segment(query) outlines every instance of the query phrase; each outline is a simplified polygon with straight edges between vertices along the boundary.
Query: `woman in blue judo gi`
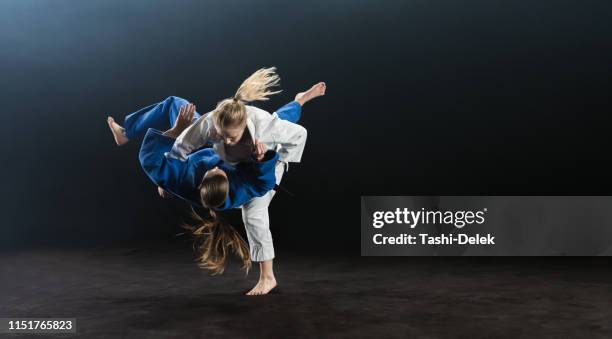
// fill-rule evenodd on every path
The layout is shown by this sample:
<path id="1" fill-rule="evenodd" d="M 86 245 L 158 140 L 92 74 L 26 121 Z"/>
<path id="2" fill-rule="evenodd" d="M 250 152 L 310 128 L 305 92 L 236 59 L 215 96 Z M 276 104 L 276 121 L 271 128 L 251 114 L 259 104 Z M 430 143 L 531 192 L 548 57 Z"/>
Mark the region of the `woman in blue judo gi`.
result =
<path id="1" fill-rule="evenodd" d="M 274 168 L 278 159 L 278 154 L 271 150 L 266 151 L 262 143 L 258 142 L 252 151 L 251 160 L 232 165 L 225 162 L 210 148 L 204 148 L 189 155 L 184 161 L 166 156 L 171 149 L 177 136 L 196 119 L 201 116 L 195 111 L 196 106 L 182 98 L 171 96 L 161 102 L 143 108 L 127 116 L 123 128 L 109 116 L 108 122 L 118 144 L 122 145 L 131 140 L 139 139 L 144 135 L 139 155 L 141 166 L 152 181 L 159 187 L 160 195 L 165 196 L 169 192 L 195 205 L 218 210 L 224 210 L 240 206 L 254 198 L 263 195 L 275 186 Z M 215 191 L 225 191 L 224 195 L 215 194 L 211 199 L 203 182 L 214 177 L 214 183 L 222 188 Z"/>

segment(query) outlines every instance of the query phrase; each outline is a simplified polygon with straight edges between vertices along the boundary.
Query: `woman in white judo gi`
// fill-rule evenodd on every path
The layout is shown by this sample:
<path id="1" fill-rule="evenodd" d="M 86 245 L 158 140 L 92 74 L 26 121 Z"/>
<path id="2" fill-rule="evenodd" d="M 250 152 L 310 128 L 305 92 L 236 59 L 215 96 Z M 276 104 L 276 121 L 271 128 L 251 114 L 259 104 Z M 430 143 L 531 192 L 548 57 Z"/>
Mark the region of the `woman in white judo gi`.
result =
<path id="1" fill-rule="evenodd" d="M 185 161 L 190 153 L 208 144 L 212 143 L 214 149 L 223 160 L 230 163 L 236 163 L 248 160 L 257 142 L 261 142 L 269 149 L 277 151 L 280 158 L 276 168 L 276 184 L 280 183 L 288 162 L 300 162 L 307 137 L 306 129 L 296 123 L 301 115 L 301 110 L 288 110 L 291 114 L 283 115 L 279 112 L 271 114 L 261 109 L 245 104 L 254 101 L 267 100 L 269 95 L 281 92 L 269 90 L 278 84 L 279 80 L 274 67 L 258 70 L 243 82 L 234 96 L 221 101 L 212 112 L 201 116 L 198 120 L 182 132 L 178 137 L 168 156 Z M 268 207 L 276 191 L 272 190 L 261 197 L 255 198 L 242 206 L 242 214 L 250 247 L 250 255 L 252 260 L 260 263 L 260 276 L 257 284 L 247 295 L 265 295 L 277 285 L 273 270 L 274 251 L 272 237 L 269 227 Z M 291 104 L 301 107 L 308 101 L 325 94 L 326 84 L 320 81 L 305 92 L 298 93 Z M 209 260 L 212 267 L 216 259 L 212 254 L 203 261 Z"/>

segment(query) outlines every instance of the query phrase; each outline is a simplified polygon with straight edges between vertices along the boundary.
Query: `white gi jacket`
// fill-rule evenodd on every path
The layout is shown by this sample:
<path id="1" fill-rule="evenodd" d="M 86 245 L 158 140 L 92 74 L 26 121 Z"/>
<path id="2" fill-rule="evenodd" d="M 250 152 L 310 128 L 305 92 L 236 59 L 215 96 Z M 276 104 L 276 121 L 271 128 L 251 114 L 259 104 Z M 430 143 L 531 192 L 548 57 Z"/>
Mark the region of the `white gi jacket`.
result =
<path id="1" fill-rule="evenodd" d="M 286 120 L 280 119 L 276 113 L 271 114 L 264 110 L 253 106 L 245 105 L 247 116 L 247 127 L 253 139 L 258 139 L 270 149 L 277 151 L 282 162 L 300 162 L 305 145 L 307 135 L 307 131 L 304 127 Z M 209 142 L 213 142 L 213 147 L 222 159 L 226 160 L 223 140 L 217 134 L 214 125 L 213 112 L 208 112 L 180 134 L 168 156 L 181 160 L 185 160 L 190 153 L 199 148 L 204 146 Z"/>

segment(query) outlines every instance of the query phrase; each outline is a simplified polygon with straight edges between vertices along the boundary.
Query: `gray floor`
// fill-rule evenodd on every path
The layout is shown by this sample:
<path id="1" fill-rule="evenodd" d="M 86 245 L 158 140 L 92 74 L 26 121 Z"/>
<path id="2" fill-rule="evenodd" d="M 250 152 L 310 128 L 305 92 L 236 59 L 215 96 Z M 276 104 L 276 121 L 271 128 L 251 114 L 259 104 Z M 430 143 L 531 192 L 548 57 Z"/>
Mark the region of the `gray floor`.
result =
<path id="1" fill-rule="evenodd" d="M 277 251 L 276 269 L 279 286 L 275 293 L 264 297 L 248 297 L 240 295 L 253 285 L 257 277 L 255 271 L 245 278 L 234 261 L 223 276 L 212 277 L 197 268 L 188 249 L 141 249 L 51 250 L 26 251 L 0 254 L 1 317 L 77 317 L 79 336 L 89 338 L 164 338 L 169 337 L 284 338 L 303 337 L 314 338 L 417 337 L 421 338 L 474 337 L 555 337 L 612 337 L 612 275 L 606 258 L 397 258 L 321 255 L 316 257 Z"/>

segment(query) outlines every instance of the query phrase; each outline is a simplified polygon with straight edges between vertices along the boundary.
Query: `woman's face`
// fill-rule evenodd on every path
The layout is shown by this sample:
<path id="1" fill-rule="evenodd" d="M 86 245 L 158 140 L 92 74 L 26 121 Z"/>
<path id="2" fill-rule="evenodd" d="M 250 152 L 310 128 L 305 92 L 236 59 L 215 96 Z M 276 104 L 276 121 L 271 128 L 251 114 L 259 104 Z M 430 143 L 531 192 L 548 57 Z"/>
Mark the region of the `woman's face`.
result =
<path id="1" fill-rule="evenodd" d="M 246 124 L 242 125 L 234 126 L 222 129 L 215 125 L 216 132 L 223 140 L 225 144 L 230 145 L 234 145 L 238 143 L 242 137 L 245 129 L 246 128 Z"/>

